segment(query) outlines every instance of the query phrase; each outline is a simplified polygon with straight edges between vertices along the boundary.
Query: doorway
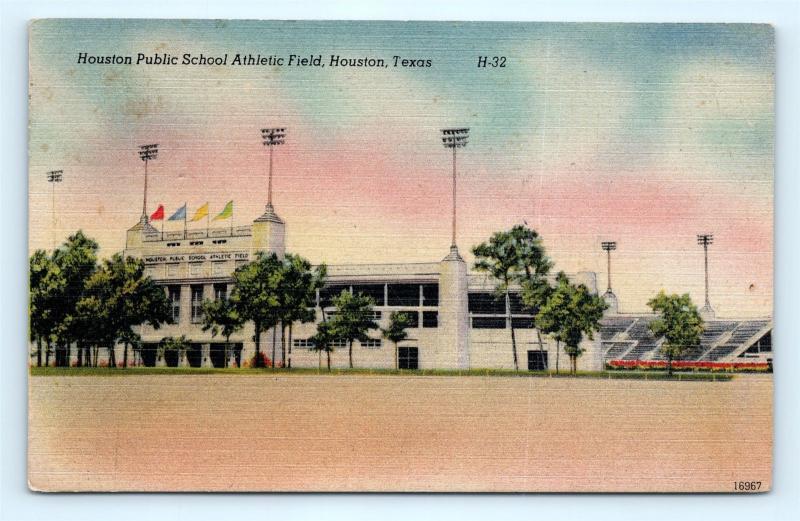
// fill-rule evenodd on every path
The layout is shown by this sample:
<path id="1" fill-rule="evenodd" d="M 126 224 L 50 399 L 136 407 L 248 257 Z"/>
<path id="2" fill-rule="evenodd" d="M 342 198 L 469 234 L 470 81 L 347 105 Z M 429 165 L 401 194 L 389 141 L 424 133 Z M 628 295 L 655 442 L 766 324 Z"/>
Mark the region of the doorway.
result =
<path id="1" fill-rule="evenodd" d="M 400 347 L 398 350 L 398 365 L 399 369 L 418 369 L 419 363 L 419 351 L 417 347 Z"/>

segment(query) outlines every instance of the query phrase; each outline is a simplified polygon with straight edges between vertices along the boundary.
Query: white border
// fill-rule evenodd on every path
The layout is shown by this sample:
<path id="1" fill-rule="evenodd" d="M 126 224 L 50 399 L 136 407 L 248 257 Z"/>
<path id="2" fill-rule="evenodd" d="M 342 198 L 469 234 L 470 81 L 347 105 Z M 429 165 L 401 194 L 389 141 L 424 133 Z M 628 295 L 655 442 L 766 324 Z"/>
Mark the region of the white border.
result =
<path id="1" fill-rule="evenodd" d="M 511 518 L 619 520 L 664 519 L 763 519 L 767 520 L 798 519 L 800 510 L 798 470 L 800 442 L 797 372 L 800 368 L 800 328 L 796 326 L 800 257 L 796 224 L 800 222 L 799 155 L 800 82 L 798 78 L 800 42 L 800 2 L 789 0 L 706 0 L 656 1 L 544 0 L 529 3 L 507 0 L 434 1 L 418 0 L 397 5 L 387 2 L 360 0 L 346 4 L 328 1 L 259 1 L 143 0 L 123 4 L 99 0 L 55 1 L 0 0 L 0 125 L 2 140 L 0 168 L 0 209 L 4 221 L 0 253 L 0 333 L 2 356 L 0 367 L 0 443 L 0 520 L 54 519 L 239 519 L 258 518 L 301 519 L 319 517 L 330 519 L 466 519 Z M 25 345 L 27 239 L 27 20 L 48 17 L 319 19 L 466 20 L 657 22 L 755 22 L 775 24 L 777 43 L 776 215 L 775 305 L 776 393 L 774 491 L 759 495 L 468 495 L 110 494 L 48 495 L 28 492 L 26 485 L 26 368 Z"/>

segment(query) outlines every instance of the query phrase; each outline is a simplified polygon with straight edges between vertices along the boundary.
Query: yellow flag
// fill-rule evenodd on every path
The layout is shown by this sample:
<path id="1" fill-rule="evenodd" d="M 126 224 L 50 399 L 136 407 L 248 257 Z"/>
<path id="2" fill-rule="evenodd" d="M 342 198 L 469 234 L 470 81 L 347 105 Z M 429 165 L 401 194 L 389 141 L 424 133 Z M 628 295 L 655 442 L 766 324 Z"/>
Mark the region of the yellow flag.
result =
<path id="1" fill-rule="evenodd" d="M 193 222 L 197 221 L 207 216 L 209 207 L 208 202 L 198 208 L 191 220 Z"/>

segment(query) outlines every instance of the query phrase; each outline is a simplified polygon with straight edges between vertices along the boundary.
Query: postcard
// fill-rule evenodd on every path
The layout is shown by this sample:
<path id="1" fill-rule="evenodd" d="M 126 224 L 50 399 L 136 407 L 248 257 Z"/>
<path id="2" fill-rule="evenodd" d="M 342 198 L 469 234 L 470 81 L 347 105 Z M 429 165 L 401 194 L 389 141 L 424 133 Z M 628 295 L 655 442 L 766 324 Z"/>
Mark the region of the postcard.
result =
<path id="1" fill-rule="evenodd" d="M 558 23 L 72 19 L 42 19 L 30 22 L 29 151 L 29 486 L 35 491 L 705 492 L 760 493 L 772 488 L 774 34 L 770 25 Z"/>

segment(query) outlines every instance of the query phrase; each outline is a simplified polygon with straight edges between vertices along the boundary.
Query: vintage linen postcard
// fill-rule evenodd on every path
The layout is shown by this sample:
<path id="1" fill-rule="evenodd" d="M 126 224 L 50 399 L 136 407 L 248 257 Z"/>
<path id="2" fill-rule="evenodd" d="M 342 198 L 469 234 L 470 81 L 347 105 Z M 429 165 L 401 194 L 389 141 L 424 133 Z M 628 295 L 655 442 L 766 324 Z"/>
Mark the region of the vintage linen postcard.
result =
<path id="1" fill-rule="evenodd" d="M 614 24 L 55 19 L 30 22 L 30 198 L 29 485 L 37 491 L 379 491 L 766 492 L 772 485 L 774 38 L 770 25 Z"/>

